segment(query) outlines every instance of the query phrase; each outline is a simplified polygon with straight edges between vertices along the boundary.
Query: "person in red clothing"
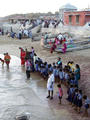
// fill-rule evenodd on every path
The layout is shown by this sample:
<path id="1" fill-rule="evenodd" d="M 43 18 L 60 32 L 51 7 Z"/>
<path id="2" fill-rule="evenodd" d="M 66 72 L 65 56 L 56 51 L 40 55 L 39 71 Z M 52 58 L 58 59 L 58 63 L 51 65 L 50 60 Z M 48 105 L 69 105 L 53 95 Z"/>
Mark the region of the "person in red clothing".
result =
<path id="1" fill-rule="evenodd" d="M 64 42 L 66 42 L 66 38 L 64 36 L 63 41 Z"/>
<path id="2" fill-rule="evenodd" d="M 60 41 L 56 36 L 55 40 L 55 44 L 58 45 L 60 44 Z"/>
<path id="3" fill-rule="evenodd" d="M 55 52 L 56 46 L 55 42 L 54 41 L 52 48 L 51 46 L 50 52 L 53 53 L 54 50 Z"/>
<path id="4" fill-rule="evenodd" d="M 66 43 L 63 44 L 62 52 L 65 53 L 66 53 L 67 47 Z"/>
<path id="5" fill-rule="evenodd" d="M 24 66 L 25 64 L 25 59 L 26 53 L 23 48 L 19 47 L 19 48 L 21 51 L 20 55 L 21 61 L 21 65 Z"/>

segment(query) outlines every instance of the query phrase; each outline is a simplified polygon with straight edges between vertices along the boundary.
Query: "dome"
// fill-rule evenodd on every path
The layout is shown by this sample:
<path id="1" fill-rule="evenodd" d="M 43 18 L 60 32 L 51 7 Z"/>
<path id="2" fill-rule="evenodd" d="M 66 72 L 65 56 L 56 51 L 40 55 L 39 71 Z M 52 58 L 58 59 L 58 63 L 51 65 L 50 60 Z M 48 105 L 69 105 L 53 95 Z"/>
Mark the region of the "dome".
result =
<path id="1" fill-rule="evenodd" d="M 60 9 L 67 9 L 76 10 L 78 9 L 74 6 L 68 3 L 69 4 L 66 4 L 60 7 Z"/>

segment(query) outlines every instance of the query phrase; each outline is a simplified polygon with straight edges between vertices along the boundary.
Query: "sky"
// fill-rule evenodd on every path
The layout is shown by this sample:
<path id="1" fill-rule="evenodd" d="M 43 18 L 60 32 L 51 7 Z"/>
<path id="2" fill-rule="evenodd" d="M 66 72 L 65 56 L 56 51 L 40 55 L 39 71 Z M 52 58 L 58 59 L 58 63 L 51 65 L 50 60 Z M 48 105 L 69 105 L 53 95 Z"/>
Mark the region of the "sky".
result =
<path id="1" fill-rule="evenodd" d="M 54 13 L 55 11 L 59 11 L 59 9 L 61 6 L 66 4 L 69 3 L 76 6 L 77 8 L 81 9 L 90 7 L 90 0 L 0 0 L 0 17 L 2 17 L 12 14 L 17 14 L 15 13 L 20 14 L 30 13 L 32 12 L 34 13 L 39 12 L 43 13 L 43 12 L 47 13 L 45 12 L 52 12 Z"/>

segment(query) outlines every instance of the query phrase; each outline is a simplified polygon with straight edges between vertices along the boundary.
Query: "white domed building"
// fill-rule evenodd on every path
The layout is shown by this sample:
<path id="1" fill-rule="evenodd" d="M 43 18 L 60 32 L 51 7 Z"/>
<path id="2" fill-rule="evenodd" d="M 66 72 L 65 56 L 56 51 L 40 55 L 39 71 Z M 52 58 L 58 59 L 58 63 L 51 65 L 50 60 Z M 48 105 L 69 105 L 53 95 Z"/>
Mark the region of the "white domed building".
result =
<path id="1" fill-rule="evenodd" d="M 74 6 L 68 3 L 69 4 L 66 4 L 60 7 L 59 12 L 59 17 L 61 21 L 63 21 L 64 13 L 64 12 L 69 11 L 77 11 L 77 8 Z"/>

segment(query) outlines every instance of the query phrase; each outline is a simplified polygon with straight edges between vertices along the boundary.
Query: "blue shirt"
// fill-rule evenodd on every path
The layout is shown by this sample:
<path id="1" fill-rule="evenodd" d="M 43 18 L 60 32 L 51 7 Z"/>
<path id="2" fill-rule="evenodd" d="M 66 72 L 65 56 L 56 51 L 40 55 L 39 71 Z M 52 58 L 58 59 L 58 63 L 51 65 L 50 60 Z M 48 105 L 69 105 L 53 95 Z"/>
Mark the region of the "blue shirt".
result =
<path id="1" fill-rule="evenodd" d="M 63 72 L 59 71 L 59 78 L 62 79 L 63 79 Z"/>

